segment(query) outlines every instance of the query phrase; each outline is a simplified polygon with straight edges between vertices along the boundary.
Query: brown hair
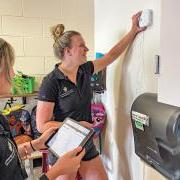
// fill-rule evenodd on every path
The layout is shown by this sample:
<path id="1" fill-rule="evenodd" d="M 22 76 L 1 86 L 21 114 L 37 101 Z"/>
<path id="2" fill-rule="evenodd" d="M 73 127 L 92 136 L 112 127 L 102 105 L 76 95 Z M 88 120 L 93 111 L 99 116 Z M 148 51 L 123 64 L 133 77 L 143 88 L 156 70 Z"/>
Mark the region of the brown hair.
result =
<path id="1" fill-rule="evenodd" d="M 54 53 L 57 58 L 62 60 L 64 56 L 64 50 L 66 47 L 70 47 L 71 43 L 71 37 L 75 35 L 82 35 L 79 32 L 75 31 L 65 31 L 64 33 L 65 28 L 63 24 L 59 24 L 55 26 L 54 25 L 51 29 L 51 32 L 53 36 L 54 40 L 55 41 L 53 45 Z"/>
<path id="2" fill-rule="evenodd" d="M 15 57 L 14 52 L 14 50 L 10 44 L 4 40 L 5 39 L 0 38 L 0 73 L 3 72 L 5 73 L 5 76 L 8 82 L 11 82 L 10 69 L 14 64 Z"/>

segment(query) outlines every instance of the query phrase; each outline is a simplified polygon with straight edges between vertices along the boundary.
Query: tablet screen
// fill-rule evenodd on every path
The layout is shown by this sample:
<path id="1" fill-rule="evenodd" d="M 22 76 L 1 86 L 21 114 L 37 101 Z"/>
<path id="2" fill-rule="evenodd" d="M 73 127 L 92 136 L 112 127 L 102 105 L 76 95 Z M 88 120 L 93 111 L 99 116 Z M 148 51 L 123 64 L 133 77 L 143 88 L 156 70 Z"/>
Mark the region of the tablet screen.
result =
<path id="1" fill-rule="evenodd" d="M 60 128 L 57 132 L 47 143 L 48 146 L 51 151 L 57 156 L 61 156 L 65 154 L 67 152 L 81 145 L 82 146 L 88 140 L 88 136 L 90 135 L 92 130 L 84 127 L 78 123 L 69 118 L 67 118 L 67 119 Z"/>

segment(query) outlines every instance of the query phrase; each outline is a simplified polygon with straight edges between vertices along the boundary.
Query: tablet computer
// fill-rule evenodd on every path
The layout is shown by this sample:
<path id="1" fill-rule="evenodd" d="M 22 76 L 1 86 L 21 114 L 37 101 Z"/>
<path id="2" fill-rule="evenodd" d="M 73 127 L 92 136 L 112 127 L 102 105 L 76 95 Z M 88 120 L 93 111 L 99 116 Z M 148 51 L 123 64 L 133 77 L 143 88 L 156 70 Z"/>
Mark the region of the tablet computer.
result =
<path id="1" fill-rule="evenodd" d="M 78 122 L 70 118 L 66 118 L 61 127 L 47 140 L 45 144 L 54 155 L 58 157 L 62 156 L 69 151 L 79 146 L 84 147 L 88 141 L 92 138 L 95 132 L 92 129 L 85 127 Z"/>

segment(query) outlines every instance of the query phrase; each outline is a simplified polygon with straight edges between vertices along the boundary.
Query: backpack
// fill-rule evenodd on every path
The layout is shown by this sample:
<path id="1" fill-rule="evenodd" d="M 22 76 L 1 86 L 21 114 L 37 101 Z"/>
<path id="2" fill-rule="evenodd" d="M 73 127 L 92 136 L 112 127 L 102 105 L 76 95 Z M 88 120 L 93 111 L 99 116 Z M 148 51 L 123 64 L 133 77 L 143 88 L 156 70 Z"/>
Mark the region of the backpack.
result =
<path id="1" fill-rule="evenodd" d="M 35 139 L 39 137 L 41 135 L 37 129 L 36 122 L 36 114 L 37 106 L 38 105 L 34 106 L 31 112 L 31 125 L 32 131 L 33 139 Z"/>
<path id="2" fill-rule="evenodd" d="M 17 109 L 19 110 L 12 111 L 7 115 L 6 116 L 7 119 L 9 124 L 11 133 L 13 137 L 14 137 L 24 134 L 30 136 L 32 136 L 31 130 L 31 126 L 30 123 L 31 119 L 30 115 L 28 111 L 23 109 Z"/>

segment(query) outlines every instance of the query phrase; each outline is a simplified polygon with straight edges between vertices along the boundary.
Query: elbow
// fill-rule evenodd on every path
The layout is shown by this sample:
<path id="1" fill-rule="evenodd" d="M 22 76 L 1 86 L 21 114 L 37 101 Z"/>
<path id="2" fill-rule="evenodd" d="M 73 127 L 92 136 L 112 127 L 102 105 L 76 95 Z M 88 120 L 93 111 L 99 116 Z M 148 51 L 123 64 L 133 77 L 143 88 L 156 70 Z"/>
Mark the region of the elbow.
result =
<path id="1" fill-rule="evenodd" d="M 41 122 L 40 123 L 37 119 L 36 121 L 36 125 L 38 132 L 43 133 L 44 132 L 44 128 L 45 124 Z"/>

